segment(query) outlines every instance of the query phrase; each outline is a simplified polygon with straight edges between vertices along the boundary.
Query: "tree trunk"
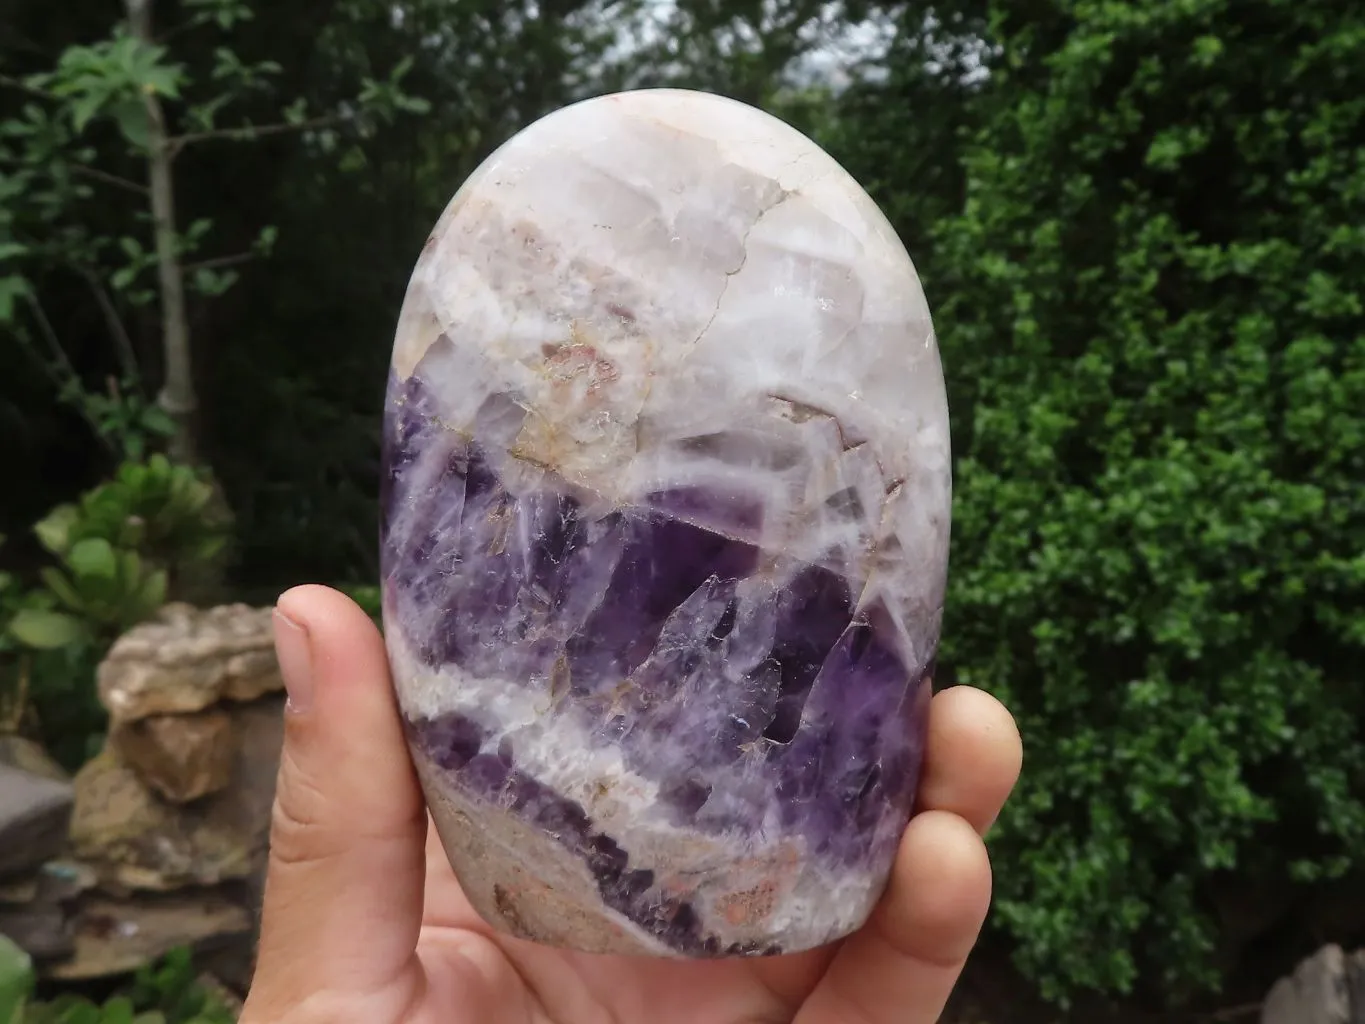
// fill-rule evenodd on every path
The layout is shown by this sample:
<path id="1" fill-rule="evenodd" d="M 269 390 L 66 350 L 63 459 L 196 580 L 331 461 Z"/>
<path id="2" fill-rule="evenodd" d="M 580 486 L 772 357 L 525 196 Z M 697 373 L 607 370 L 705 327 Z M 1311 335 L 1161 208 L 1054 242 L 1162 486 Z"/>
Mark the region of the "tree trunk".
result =
<path id="1" fill-rule="evenodd" d="M 175 424 L 176 429 L 169 441 L 169 455 L 175 461 L 191 465 L 197 460 L 198 450 L 195 433 L 198 403 L 193 380 L 191 348 L 182 269 L 178 249 L 171 153 L 163 110 L 157 95 L 148 91 L 143 94 L 148 123 L 148 177 L 159 279 L 164 379 L 157 401 Z M 126 0 L 129 27 L 134 38 L 147 45 L 153 45 L 152 0 Z"/>

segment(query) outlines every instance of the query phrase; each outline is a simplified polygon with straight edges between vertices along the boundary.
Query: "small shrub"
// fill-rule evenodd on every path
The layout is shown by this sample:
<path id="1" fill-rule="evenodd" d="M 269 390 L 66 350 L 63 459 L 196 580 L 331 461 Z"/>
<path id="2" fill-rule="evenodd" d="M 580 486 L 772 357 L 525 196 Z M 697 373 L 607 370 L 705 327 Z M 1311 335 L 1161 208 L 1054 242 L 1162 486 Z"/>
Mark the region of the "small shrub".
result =
<path id="1" fill-rule="evenodd" d="M 969 153 L 966 207 L 938 230 L 933 266 L 956 449 L 953 561 L 941 659 L 962 681 L 994 689 L 1016 711 L 1027 746 L 1023 778 L 993 837 L 998 882 L 994 919 L 1017 939 L 1020 965 L 1057 1001 L 1084 989 L 1176 999 L 1216 985 L 1233 953 L 1214 910 L 1215 885 L 1229 879 L 1271 891 L 1365 871 L 1365 384 L 1365 188 L 1365 8 L 1331 0 L 1259 4 L 1250 29 L 1242 6 L 1222 0 L 1124 0 L 1000 18 L 1004 60 L 985 98 L 990 112 Z"/>
<path id="2" fill-rule="evenodd" d="M 227 520 L 216 511 L 213 485 L 193 469 L 172 464 L 158 454 L 145 462 L 126 462 L 111 480 L 82 495 L 76 502 L 58 506 L 34 526 L 34 534 L 56 562 L 40 570 L 36 584 L 27 586 L 11 574 L 0 574 L 0 728 L 17 728 L 30 713 L 44 742 L 63 764 L 75 768 L 98 747 L 104 719 L 93 685 L 94 668 L 116 636 L 153 615 L 184 582 L 210 574 L 228 546 Z"/>
<path id="3" fill-rule="evenodd" d="M 233 1024 L 236 1015 L 196 978 L 189 952 L 182 950 L 172 952 L 160 964 L 141 970 L 128 988 L 99 1004 L 76 994 L 62 994 L 49 1001 L 33 1001 L 34 973 L 28 955 L 0 934 L 0 1024 Z"/>

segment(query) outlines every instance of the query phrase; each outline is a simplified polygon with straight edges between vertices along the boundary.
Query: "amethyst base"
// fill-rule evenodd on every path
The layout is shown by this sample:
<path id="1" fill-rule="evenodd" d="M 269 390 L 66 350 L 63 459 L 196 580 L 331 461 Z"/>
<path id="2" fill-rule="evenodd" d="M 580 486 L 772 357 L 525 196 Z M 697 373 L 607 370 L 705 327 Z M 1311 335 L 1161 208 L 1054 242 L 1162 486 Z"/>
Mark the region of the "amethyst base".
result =
<path id="1" fill-rule="evenodd" d="M 415 762 L 444 847 L 472 904 L 500 930 L 581 950 L 701 957 L 790 953 L 836 940 L 862 926 L 883 889 L 915 799 L 946 580 L 951 493 L 947 399 L 930 312 L 910 257 L 870 196 L 810 140 L 763 112 L 714 96 L 660 89 L 599 97 L 550 114 L 497 149 L 451 199 L 416 262 L 395 335 L 385 419 L 381 549 L 386 643 Z"/>
<path id="2" fill-rule="evenodd" d="M 390 382 L 383 517 L 386 613 L 397 670 L 447 698 L 448 710 L 424 712 L 421 699 L 404 700 L 410 739 L 427 792 L 486 832 L 490 816 L 513 819 L 516 838 L 485 837 L 478 856 L 521 865 L 533 890 L 553 861 L 574 860 L 590 893 L 548 893 L 576 907 L 572 936 L 528 924 L 516 887 L 494 880 L 470 898 L 514 934 L 583 948 L 586 917 L 595 913 L 600 951 L 642 951 L 695 957 L 773 954 L 819 945 L 848 930 L 843 919 L 864 917 L 882 886 L 914 800 L 933 664 L 906 665 L 896 652 L 890 612 L 879 604 L 857 609 L 845 578 L 824 567 L 779 565 L 755 546 L 678 518 L 723 498 L 698 490 L 653 494 L 639 507 L 593 512 L 548 471 L 537 488 L 512 493 L 486 459 L 510 403 L 505 395 L 487 399 L 474 434 L 449 430 L 420 367 L 408 380 Z M 848 901 L 830 918 L 810 911 L 833 889 Z M 449 358 L 453 346 L 443 338 L 428 358 Z M 467 888 L 480 871 L 468 864 L 460 872 Z M 446 849 L 470 845 L 452 835 Z"/>

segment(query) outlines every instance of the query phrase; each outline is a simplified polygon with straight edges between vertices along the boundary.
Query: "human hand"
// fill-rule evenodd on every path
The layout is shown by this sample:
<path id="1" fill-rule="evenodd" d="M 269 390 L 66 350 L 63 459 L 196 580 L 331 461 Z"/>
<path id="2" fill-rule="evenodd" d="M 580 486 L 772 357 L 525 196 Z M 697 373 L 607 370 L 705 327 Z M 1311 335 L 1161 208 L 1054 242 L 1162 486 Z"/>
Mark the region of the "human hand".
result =
<path id="1" fill-rule="evenodd" d="M 291 700 L 276 798 L 258 963 L 241 1024 L 585 1024 L 606 1021 L 628 1024 L 926 1024 L 936 1021 L 976 940 L 990 900 L 990 867 L 982 839 L 1019 775 L 1022 745 L 1012 718 L 994 698 L 966 686 L 945 690 L 933 699 L 919 811 L 906 830 L 888 889 L 865 928 L 833 947 L 789 956 L 697 962 L 574 953 L 506 937 L 483 922 L 464 898 L 424 809 L 422 794 L 410 763 L 381 636 L 359 607 L 334 590 L 308 585 L 283 594 L 276 613 L 277 645 Z"/>

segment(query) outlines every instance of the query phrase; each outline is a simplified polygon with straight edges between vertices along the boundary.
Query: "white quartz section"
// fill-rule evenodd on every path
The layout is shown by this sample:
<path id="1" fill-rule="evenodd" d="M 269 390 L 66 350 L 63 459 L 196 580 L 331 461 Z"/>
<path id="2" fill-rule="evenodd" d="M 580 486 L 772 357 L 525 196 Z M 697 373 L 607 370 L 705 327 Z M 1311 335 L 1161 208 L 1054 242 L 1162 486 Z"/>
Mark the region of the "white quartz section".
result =
<path id="1" fill-rule="evenodd" d="M 911 259 L 874 202 L 834 160 L 794 129 L 749 106 L 701 93 L 655 90 L 605 96 L 560 110 L 526 129 L 492 155 L 453 198 L 426 245 L 411 280 L 395 343 L 394 369 L 406 377 L 441 333 L 483 357 L 431 382 L 448 397 L 451 430 L 468 431 L 480 402 L 499 390 L 516 396 L 526 413 L 509 453 L 528 474 L 548 470 L 608 504 L 639 504 L 652 492 L 696 484 L 761 505 L 765 513 L 752 538 L 765 550 L 837 567 L 855 582 L 864 604 L 880 598 L 894 612 L 907 665 L 922 665 L 936 644 L 946 571 L 950 501 L 948 414 L 940 360 L 928 307 Z M 740 527 L 715 521 L 705 524 L 729 533 Z M 842 492 L 858 501 L 827 501 Z"/>

